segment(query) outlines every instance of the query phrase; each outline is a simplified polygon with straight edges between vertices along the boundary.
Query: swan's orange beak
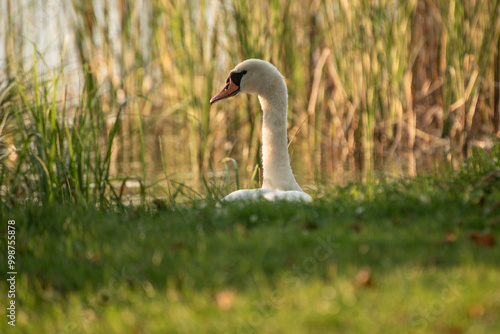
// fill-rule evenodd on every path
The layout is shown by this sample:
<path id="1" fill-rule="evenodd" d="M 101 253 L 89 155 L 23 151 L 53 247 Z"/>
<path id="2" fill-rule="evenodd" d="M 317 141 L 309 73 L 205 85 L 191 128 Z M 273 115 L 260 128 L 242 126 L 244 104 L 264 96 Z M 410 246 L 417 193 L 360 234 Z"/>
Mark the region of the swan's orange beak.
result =
<path id="1" fill-rule="evenodd" d="M 235 95 L 239 92 L 240 88 L 239 86 L 234 83 L 233 82 L 229 77 L 226 86 L 216 95 L 210 100 L 210 104 L 216 103 L 215 102 Z"/>

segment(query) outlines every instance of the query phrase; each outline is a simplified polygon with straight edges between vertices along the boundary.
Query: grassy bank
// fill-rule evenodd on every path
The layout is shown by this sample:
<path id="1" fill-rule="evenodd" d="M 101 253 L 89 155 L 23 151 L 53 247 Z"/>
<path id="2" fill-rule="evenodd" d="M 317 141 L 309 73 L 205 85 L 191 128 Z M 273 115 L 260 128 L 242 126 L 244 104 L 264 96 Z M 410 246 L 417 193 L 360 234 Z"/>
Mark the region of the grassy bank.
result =
<path id="1" fill-rule="evenodd" d="M 494 153 L 478 155 L 457 172 L 443 171 L 436 175 L 397 180 L 378 179 L 364 185 L 356 184 L 321 191 L 312 205 L 297 205 L 262 203 L 240 206 L 217 207 L 210 201 L 164 206 L 159 202 L 151 207 L 121 208 L 110 210 L 59 205 L 49 206 L 32 205 L 7 211 L 2 217 L 1 232 L 6 235 L 6 219 L 16 219 L 17 307 L 17 330 L 21 332 L 98 333 L 326 333 L 491 333 L 500 331 L 499 256 L 497 243 L 500 237 L 500 153 L 498 149 Z M 2 332 L 10 332 L 2 306 L 0 328 Z M 6 238 L 0 238 L 0 248 L 6 249 Z M 0 267 L 6 268 L 6 258 L 1 257 Z M 5 306 L 7 297 L 2 293 L 0 302 Z M 0 288 L 6 292 L 6 281 L 1 281 Z"/>

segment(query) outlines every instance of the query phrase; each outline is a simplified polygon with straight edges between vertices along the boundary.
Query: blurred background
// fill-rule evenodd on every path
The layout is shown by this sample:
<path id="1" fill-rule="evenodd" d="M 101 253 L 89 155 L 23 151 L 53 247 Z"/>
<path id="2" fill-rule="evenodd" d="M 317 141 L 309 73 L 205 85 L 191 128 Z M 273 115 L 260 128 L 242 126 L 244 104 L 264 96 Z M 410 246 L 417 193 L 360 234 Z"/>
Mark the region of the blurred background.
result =
<path id="1" fill-rule="evenodd" d="M 259 187 L 261 112 L 256 96 L 239 96 L 210 107 L 208 100 L 222 88 L 228 73 L 237 63 L 249 57 L 271 61 L 286 78 L 289 91 L 288 129 L 292 167 L 299 183 L 306 189 L 364 179 L 381 172 L 390 177 L 410 176 L 448 166 L 455 168 L 478 148 L 489 149 L 500 132 L 500 109 L 499 0 L 352 0 L 329 1 L 241 0 L 119 0 L 113 1 L 5 0 L 0 5 L 0 147 L 2 199 L 12 201 L 24 197 L 89 201 L 110 197 L 120 198 L 135 187 L 141 193 L 174 195 L 181 190 L 195 194 L 226 193 L 240 187 Z"/>

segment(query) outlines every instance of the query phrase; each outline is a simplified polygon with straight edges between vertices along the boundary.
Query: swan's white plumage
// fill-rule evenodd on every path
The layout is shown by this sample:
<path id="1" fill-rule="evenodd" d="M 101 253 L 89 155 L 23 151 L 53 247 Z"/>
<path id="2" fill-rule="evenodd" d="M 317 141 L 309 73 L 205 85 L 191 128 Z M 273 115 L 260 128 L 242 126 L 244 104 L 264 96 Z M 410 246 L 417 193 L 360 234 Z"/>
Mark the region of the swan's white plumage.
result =
<path id="1" fill-rule="evenodd" d="M 300 201 L 309 202 L 313 199 L 306 193 L 302 191 L 293 190 L 287 191 L 272 189 L 260 189 L 243 189 L 235 191 L 223 198 L 222 202 L 229 202 L 240 201 L 244 200 L 257 201 L 263 199 L 274 201 Z"/>
<path id="2" fill-rule="evenodd" d="M 312 201 L 311 197 L 302 190 L 295 180 L 291 169 L 288 151 L 287 128 L 287 120 L 288 98 L 285 80 L 278 70 L 268 62 L 256 59 L 248 59 L 237 65 L 230 73 L 241 73 L 239 85 L 228 80 L 228 85 L 216 96 L 212 99 L 211 103 L 239 93 L 257 94 L 263 111 L 262 148 L 263 182 L 262 189 L 256 189 L 238 190 L 225 197 L 223 201 L 255 200 L 263 198 L 273 201 L 283 200 L 294 201 Z"/>

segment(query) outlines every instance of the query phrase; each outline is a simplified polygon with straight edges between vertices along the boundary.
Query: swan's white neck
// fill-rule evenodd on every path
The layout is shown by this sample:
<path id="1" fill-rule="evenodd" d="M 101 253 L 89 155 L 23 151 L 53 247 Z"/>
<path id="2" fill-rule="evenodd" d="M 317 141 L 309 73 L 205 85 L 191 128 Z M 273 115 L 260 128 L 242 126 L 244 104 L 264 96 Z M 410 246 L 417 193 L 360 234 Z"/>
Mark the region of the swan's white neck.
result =
<path id="1" fill-rule="evenodd" d="M 262 152 L 263 176 L 263 183 L 262 188 L 270 189 L 289 190 L 302 190 L 294 178 L 290 164 L 288 151 L 287 130 L 287 116 L 288 102 L 287 89 L 283 78 L 280 74 L 273 82 L 268 82 L 267 87 L 259 92 L 259 99 L 263 113 L 263 124 L 262 139 L 263 143 Z"/>

